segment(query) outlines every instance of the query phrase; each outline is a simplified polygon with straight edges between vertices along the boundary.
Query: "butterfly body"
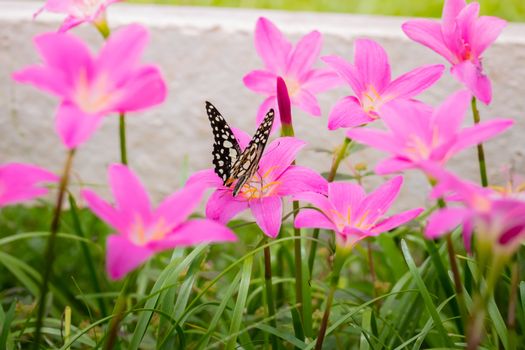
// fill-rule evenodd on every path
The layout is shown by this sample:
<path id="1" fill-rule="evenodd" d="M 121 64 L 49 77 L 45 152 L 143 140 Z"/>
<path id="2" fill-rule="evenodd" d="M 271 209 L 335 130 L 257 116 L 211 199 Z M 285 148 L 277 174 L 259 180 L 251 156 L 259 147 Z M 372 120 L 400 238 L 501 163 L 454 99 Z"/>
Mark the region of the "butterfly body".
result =
<path id="1" fill-rule="evenodd" d="M 251 140 L 245 149 L 242 150 L 231 129 L 224 118 L 210 102 L 206 102 L 206 110 L 212 129 L 214 137 L 213 156 L 214 171 L 223 181 L 223 185 L 230 186 L 236 181 L 233 191 L 233 196 L 237 195 L 245 184 L 249 181 L 258 169 L 260 160 L 269 137 L 275 115 L 273 109 L 268 112 Z"/>

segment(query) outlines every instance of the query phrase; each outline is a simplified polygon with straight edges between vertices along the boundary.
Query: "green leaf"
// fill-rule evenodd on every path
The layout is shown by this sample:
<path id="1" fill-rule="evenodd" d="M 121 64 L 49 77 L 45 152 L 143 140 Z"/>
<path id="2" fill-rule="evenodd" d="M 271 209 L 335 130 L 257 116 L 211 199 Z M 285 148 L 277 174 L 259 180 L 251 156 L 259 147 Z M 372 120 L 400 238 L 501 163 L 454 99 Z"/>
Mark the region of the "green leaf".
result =
<path id="1" fill-rule="evenodd" d="M 437 330 L 441 338 L 444 342 L 446 346 L 447 346 L 453 349 L 454 345 L 443 326 L 439 313 L 436 308 L 432 301 L 432 299 L 420 274 L 411 255 L 407 245 L 405 241 L 401 239 L 401 248 L 407 264 L 412 275 L 418 287 L 420 293 L 422 297 L 427 310 L 431 316 L 433 320 Z"/>
<path id="2" fill-rule="evenodd" d="M 10 327 L 15 317 L 16 302 L 12 302 L 11 305 L 5 315 L 2 308 L 0 304 L 0 310 L 2 310 L 3 317 L 2 317 L 1 321 L 2 323 L 0 337 L 0 349 L 8 349 L 7 342 L 10 331 Z"/>
<path id="3" fill-rule="evenodd" d="M 250 284 L 252 270 L 253 260 L 253 256 L 249 256 L 244 262 L 241 272 L 241 280 L 239 286 L 239 291 L 234 310 L 229 332 L 231 334 L 236 334 L 239 332 L 242 321 Z M 236 345 L 237 336 L 231 337 L 226 345 L 226 350 L 231 350 L 235 349 Z"/>
<path id="4" fill-rule="evenodd" d="M 373 350 L 373 344 L 371 344 L 371 341 L 369 336 L 367 335 L 372 333 L 371 324 L 372 317 L 373 313 L 373 309 L 369 308 L 368 308 L 364 310 L 362 314 L 361 327 L 362 330 L 360 340 L 360 345 L 359 349 L 362 350 L 369 350 L 371 345 Z"/>
<path id="5" fill-rule="evenodd" d="M 280 330 L 270 326 L 266 324 L 260 324 L 255 327 L 265 332 L 270 333 L 288 342 L 296 347 L 296 348 L 303 349 L 308 345 L 291 334 Z"/>

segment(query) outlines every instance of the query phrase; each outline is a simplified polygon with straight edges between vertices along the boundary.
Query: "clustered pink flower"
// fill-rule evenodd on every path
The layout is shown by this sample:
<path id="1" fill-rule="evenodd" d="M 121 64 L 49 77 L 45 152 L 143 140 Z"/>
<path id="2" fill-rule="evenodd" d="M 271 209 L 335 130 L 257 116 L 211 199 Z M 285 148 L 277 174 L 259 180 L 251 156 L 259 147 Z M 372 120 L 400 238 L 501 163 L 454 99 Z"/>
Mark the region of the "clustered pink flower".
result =
<path id="1" fill-rule="evenodd" d="M 312 67 L 319 55 L 322 45 L 322 35 L 317 31 L 313 31 L 301 38 L 295 47 L 289 42 L 272 22 L 262 16 L 257 22 L 255 30 L 255 47 L 265 66 L 263 70 L 255 70 L 246 75 L 243 80 L 245 85 L 250 89 L 267 97 L 260 106 L 257 115 L 257 124 L 262 121 L 267 111 L 271 108 L 278 112 L 277 103 L 276 78 L 280 75 L 285 81 L 292 104 L 311 115 L 320 117 L 321 111 L 316 95 L 340 84 L 340 80 L 335 73 L 327 69 L 316 69 Z M 280 119 L 277 112 L 273 130 L 277 129 L 280 125 Z"/>
<path id="2" fill-rule="evenodd" d="M 378 235 L 383 232 L 388 231 L 408 222 L 418 216 L 424 210 L 421 208 L 413 209 L 385 218 L 384 216 L 391 206 L 399 193 L 403 180 L 402 176 L 397 176 L 384 184 L 371 193 L 367 195 L 362 187 L 357 184 L 346 182 L 337 182 L 329 183 L 327 195 L 311 192 L 302 193 L 294 195 L 294 199 L 309 202 L 319 209 L 302 209 L 295 219 L 295 226 L 299 228 L 319 228 L 335 231 L 337 244 L 344 248 L 350 248 L 359 241 L 365 238 Z"/>
<path id="3" fill-rule="evenodd" d="M 326 56 L 321 59 L 342 77 L 350 85 L 356 96 L 347 96 L 338 101 L 330 111 L 328 127 L 331 131 L 338 128 L 356 127 L 368 123 L 379 118 L 381 114 L 380 110 L 382 106 L 390 101 L 403 99 L 411 101 L 413 97 L 421 93 L 435 83 L 442 76 L 444 65 L 429 65 L 420 67 L 402 75 L 395 80 L 391 81 L 391 71 L 388 57 L 384 49 L 376 41 L 365 39 L 359 39 L 354 42 L 354 65 L 338 56 Z"/>
<path id="4" fill-rule="evenodd" d="M 513 121 L 509 119 L 495 119 L 465 128 L 461 126 L 469 106 L 471 96 L 468 91 L 463 90 L 450 95 L 443 104 L 434 110 L 428 105 L 421 103 L 416 104 L 406 101 L 393 101 L 383 107 L 382 112 L 382 118 L 388 129 L 387 131 L 367 128 L 356 128 L 347 131 L 347 136 L 354 140 L 382 150 L 391 154 L 389 158 L 380 162 L 374 170 L 379 174 L 384 174 L 396 172 L 411 168 L 419 168 L 424 170 L 429 165 L 444 166 L 451 157 L 464 149 L 474 146 L 495 136 L 502 133 L 513 125 Z"/>
<path id="5" fill-rule="evenodd" d="M 469 89 L 474 96 L 486 104 L 489 104 L 492 98 L 492 91 L 490 79 L 484 74 L 482 64 L 482 54 L 498 37 L 506 25 L 506 21 L 496 17 L 484 16 L 479 17 L 479 5 L 476 1 L 467 5 L 465 0 L 445 0 L 441 22 L 425 19 L 410 20 L 403 24 L 402 28 L 406 35 L 413 40 L 426 46 L 442 56 L 451 63 L 451 74 Z"/>
<path id="6" fill-rule="evenodd" d="M 13 78 L 20 83 L 27 83 L 56 96 L 61 100 L 56 117 L 55 128 L 65 146 L 70 149 L 78 147 L 88 139 L 99 126 L 103 118 L 109 114 L 140 111 L 162 103 L 166 96 L 166 86 L 159 69 L 153 65 L 140 65 L 140 58 L 149 38 L 147 30 L 139 25 L 129 25 L 115 32 L 107 41 L 98 56 L 93 56 L 86 44 L 71 34 L 49 33 L 37 36 L 34 42 L 44 62 L 40 65 L 30 66 L 13 74 Z"/>
<path id="7" fill-rule="evenodd" d="M 33 17 L 37 17 L 41 12 L 46 11 L 57 13 L 66 14 L 67 16 L 59 29 L 59 32 L 65 32 L 85 22 L 95 23 L 96 24 L 105 21 L 105 10 L 109 5 L 122 0 L 47 0 L 44 6 L 35 13 Z"/>
<path id="8" fill-rule="evenodd" d="M 48 189 L 42 186 L 46 183 L 55 183 L 59 181 L 59 177 L 52 173 L 35 165 L 19 163 L 8 163 L 0 165 L 0 207 L 18 203 L 30 200 L 48 193 Z"/>
<path id="9" fill-rule="evenodd" d="M 196 219 L 188 220 L 188 216 L 193 212 L 201 200 L 205 187 L 198 185 L 186 186 L 166 198 L 157 208 L 153 209 L 148 195 L 137 177 L 125 165 L 115 164 L 109 167 L 108 172 L 109 182 L 116 204 L 112 206 L 103 200 L 90 190 L 83 190 L 82 195 L 91 210 L 98 216 L 116 229 L 118 233 L 108 236 L 106 251 L 107 256 L 106 261 L 108 274 L 113 279 L 118 279 L 137 267 L 147 260 L 158 251 L 210 242 L 219 242 L 236 241 L 236 237 L 230 229 L 211 220 L 203 219 Z"/>
<path id="10" fill-rule="evenodd" d="M 269 144 L 259 163 L 259 169 L 245 185 L 235 198 L 232 193 L 234 185 L 227 187 L 223 186 L 223 182 L 212 169 L 204 170 L 195 174 L 188 180 L 188 184 L 200 183 L 216 189 L 207 202 L 206 213 L 207 217 L 223 223 L 227 222 L 239 213 L 249 208 L 262 231 L 268 236 L 274 238 L 279 234 L 283 212 L 282 197 L 288 196 L 306 191 L 326 193 L 328 183 L 319 174 L 305 167 L 292 165 L 298 152 L 305 146 L 304 142 L 292 137 L 280 137 Z M 243 150 L 249 142 L 249 136 L 235 129 L 236 136 Z"/>

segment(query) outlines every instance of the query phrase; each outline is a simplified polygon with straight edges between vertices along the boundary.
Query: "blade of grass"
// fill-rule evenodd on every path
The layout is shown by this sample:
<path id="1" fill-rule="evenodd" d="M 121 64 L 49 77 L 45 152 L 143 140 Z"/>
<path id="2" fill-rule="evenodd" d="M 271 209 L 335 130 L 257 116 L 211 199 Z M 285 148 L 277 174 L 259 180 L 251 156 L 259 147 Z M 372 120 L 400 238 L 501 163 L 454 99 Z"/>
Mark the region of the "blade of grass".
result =
<path id="1" fill-rule="evenodd" d="M 265 324 L 260 324 L 256 326 L 256 328 L 268 333 L 270 333 L 288 342 L 296 347 L 296 348 L 303 349 L 305 348 L 306 344 L 291 334 L 280 330 Z"/>
<path id="2" fill-rule="evenodd" d="M 371 346 L 373 350 L 374 347 L 373 344 L 370 343 L 371 341 L 367 335 L 367 333 L 372 333 L 371 326 L 371 322 L 373 310 L 369 308 L 363 311 L 361 319 L 361 328 L 362 330 L 360 340 L 360 344 L 359 349 L 362 350 L 369 350 Z"/>
<path id="3" fill-rule="evenodd" d="M 239 286 L 239 291 L 234 310 L 229 332 L 231 334 L 235 334 L 239 332 L 243 317 L 244 310 L 248 294 L 250 283 L 252 270 L 253 260 L 253 256 L 249 256 L 244 262 L 241 272 L 241 280 Z M 227 350 L 231 350 L 235 349 L 237 337 L 235 336 L 230 338 L 225 348 Z"/>
<path id="4" fill-rule="evenodd" d="M 401 239 L 401 248 L 407 264 L 412 275 L 418 287 L 420 293 L 423 299 L 424 303 L 436 326 L 437 330 L 446 346 L 454 349 L 454 345 L 444 327 L 438 312 L 435 306 L 432 301 L 432 299 L 420 274 L 411 255 L 407 245 L 405 241 Z"/>
<path id="5" fill-rule="evenodd" d="M 8 349 L 7 342 L 10 331 L 11 324 L 13 321 L 15 317 L 16 302 L 12 302 L 7 312 L 3 315 L 2 320 L 2 324 L 0 336 L 0 348 L 3 349 Z M 2 307 L 0 305 L 0 309 L 3 311 Z"/>

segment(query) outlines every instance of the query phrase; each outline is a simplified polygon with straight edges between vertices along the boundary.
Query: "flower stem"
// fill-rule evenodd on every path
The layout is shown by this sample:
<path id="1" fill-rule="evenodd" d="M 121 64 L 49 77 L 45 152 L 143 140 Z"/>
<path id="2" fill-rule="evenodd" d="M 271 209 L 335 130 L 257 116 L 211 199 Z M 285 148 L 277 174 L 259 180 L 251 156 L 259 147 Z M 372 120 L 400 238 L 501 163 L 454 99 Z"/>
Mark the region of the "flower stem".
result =
<path id="1" fill-rule="evenodd" d="M 264 265 L 265 269 L 264 273 L 265 281 L 266 299 L 268 308 L 268 316 L 270 319 L 270 325 L 276 329 L 277 329 L 277 325 L 275 317 L 275 305 L 273 295 L 272 277 L 270 247 L 266 246 L 264 249 Z M 277 339 L 275 335 L 271 333 L 270 337 L 272 344 L 273 349 L 276 350 L 278 349 Z"/>
<path id="2" fill-rule="evenodd" d="M 338 149 L 334 156 L 330 170 L 327 179 L 328 182 L 333 182 L 337 174 L 337 172 L 341 162 L 345 157 L 346 152 L 352 141 L 352 140 L 346 137 L 345 138 L 342 144 Z M 315 261 L 317 248 L 317 239 L 319 238 L 320 230 L 316 228 L 313 232 L 313 238 L 310 249 L 308 260 L 309 275 L 312 276 L 313 272 L 313 265 Z"/>
<path id="3" fill-rule="evenodd" d="M 131 288 L 135 283 L 139 270 L 135 270 L 128 275 L 125 280 L 113 310 L 111 322 L 110 323 L 105 345 L 104 346 L 104 350 L 110 350 L 114 348 L 117 339 L 117 335 L 120 324 L 125 314 L 127 301 Z"/>
<path id="4" fill-rule="evenodd" d="M 480 173 L 481 183 L 483 187 L 488 187 L 488 180 L 486 166 L 485 156 L 483 144 L 481 143 L 477 145 L 478 158 Z M 479 111 L 477 107 L 477 101 L 474 96 L 471 101 L 471 105 L 472 109 L 474 123 L 477 124 L 480 122 L 480 116 Z"/>
<path id="5" fill-rule="evenodd" d="M 125 165 L 128 165 L 127 151 L 126 138 L 126 131 L 125 114 L 121 113 L 119 117 L 119 127 L 120 145 L 121 163 Z"/>
<path id="6" fill-rule="evenodd" d="M 325 310 L 320 328 L 316 342 L 315 350 L 320 350 L 322 349 L 325 336 L 328 324 L 330 312 L 335 292 L 339 283 L 340 273 L 345 261 L 348 256 L 350 251 L 349 249 L 342 248 L 336 247 L 335 259 L 334 264 L 330 281 L 330 290 L 329 292 Z"/>
<path id="7" fill-rule="evenodd" d="M 516 349 L 516 315 L 517 299 L 517 295 L 519 279 L 519 266 L 517 261 L 513 261 L 511 269 L 511 282 L 509 294 L 509 298 L 507 318 L 507 327 L 509 331 L 509 349 L 513 350 Z"/>
<path id="8" fill-rule="evenodd" d="M 39 349 L 41 338 L 41 330 L 46 308 L 46 299 L 49 288 L 49 282 L 52 272 L 52 268 L 55 256 L 55 247 L 57 234 L 60 224 L 60 220 L 64 199 L 68 184 L 74 156 L 75 152 L 75 148 L 68 152 L 59 185 L 59 189 L 53 216 L 50 228 L 50 234 L 47 243 L 45 253 L 45 261 L 44 272 L 40 289 L 40 294 L 36 324 L 35 328 L 34 349 Z"/>

